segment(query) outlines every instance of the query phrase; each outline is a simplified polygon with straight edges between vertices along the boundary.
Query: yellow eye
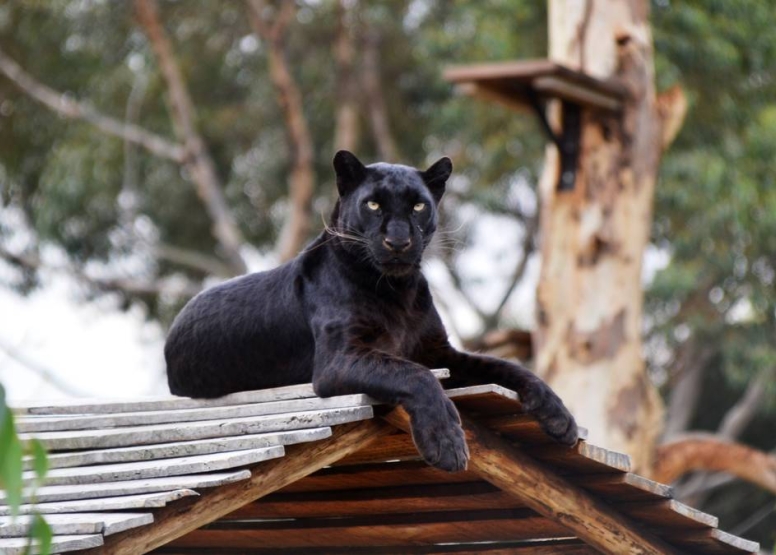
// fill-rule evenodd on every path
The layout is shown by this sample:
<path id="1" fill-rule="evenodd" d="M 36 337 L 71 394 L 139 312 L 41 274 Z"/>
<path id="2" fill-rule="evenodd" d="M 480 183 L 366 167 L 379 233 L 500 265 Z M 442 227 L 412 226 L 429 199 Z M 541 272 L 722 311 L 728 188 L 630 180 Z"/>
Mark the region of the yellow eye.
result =
<path id="1" fill-rule="evenodd" d="M 380 207 L 379 203 L 373 201 L 369 201 L 365 204 L 367 204 L 367 206 L 370 210 L 375 211 L 379 209 Z"/>
<path id="2" fill-rule="evenodd" d="M 413 208 L 415 212 L 421 212 L 426 209 L 426 204 L 424 203 L 416 203 Z"/>

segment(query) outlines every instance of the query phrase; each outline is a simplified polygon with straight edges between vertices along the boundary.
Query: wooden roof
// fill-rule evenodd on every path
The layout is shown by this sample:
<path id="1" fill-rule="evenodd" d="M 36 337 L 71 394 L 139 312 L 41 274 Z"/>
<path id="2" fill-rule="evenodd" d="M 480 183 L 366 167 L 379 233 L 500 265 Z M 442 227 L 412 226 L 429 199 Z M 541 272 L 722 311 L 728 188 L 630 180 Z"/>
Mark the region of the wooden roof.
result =
<path id="1" fill-rule="evenodd" d="M 726 554 L 757 553 L 758 545 L 718 530 L 716 518 L 672 500 L 671 488 L 631 473 L 629 457 L 582 442 L 570 449 L 554 444 L 524 412 L 515 393 L 494 385 L 449 390 L 462 415 L 472 457 L 467 472 L 445 473 L 422 463 L 407 432 L 407 416 L 402 410 L 379 406 L 363 395 L 317 399 L 310 385 L 247 392 L 207 401 L 168 397 L 153 400 L 20 407 L 15 409 L 22 434 L 39 437 L 51 451 L 48 483 L 37 491 L 35 505 L 23 505 L 22 512 L 41 511 L 54 529 L 54 552 L 194 554 L 356 553 L 480 553 L 484 554 L 693 553 Z M 0 496 L 0 553 L 11 555 L 23 552 L 28 522 L 25 518 L 11 520 Z"/>

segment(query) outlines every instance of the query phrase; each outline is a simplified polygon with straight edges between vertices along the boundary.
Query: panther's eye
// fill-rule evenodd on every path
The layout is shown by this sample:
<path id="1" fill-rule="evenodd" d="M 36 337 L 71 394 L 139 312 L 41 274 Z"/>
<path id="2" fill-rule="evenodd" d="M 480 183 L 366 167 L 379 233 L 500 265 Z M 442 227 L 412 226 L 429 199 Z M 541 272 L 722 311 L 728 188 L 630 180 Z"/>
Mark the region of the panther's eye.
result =
<path id="1" fill-rule="evenodd" d="M 418 203 L 414 205 L 413 210 L 416 212 L 421 212 L 425 210 L 426 208 L 426 203 Z"/>
<path id="2" fill-rule="evenodd" d="M 369 209 L 373 211 L 375 211 L 379 209 L 380 207 L 379 203 L 378 203 L 374 201 L 368 201 L 366 204 Z"/>

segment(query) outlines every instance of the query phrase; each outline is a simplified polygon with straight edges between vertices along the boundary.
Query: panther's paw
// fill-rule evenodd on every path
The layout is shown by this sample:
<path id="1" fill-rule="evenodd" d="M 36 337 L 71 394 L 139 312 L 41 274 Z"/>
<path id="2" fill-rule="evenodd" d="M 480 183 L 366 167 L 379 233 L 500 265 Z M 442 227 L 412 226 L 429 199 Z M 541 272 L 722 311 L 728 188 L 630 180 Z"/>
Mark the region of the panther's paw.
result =
<path id="1" fill-rule="evenodd" d="M 575 420 L 558 396 L 554 393 L 550 387 L 538 379 L 532 380 L 519 391 L 520 398 L 526 411 L 537 419 L 545 433 L 559 443 L 570 446 L 575 445 L 578 439 L 578 429 Z"/>
<path id="2" fill-rule="evenodd" d="M 419 453 L 428 464 L 443 470 L 452 472 L 466 470 L 469 454 L 463 430 L 460 424 L 460 418 L 454 404 L 445 396 L 440 401 L 441 407 L 426 406 L 418 410 L 412 411 L 411 422 L 412 436 Z"/>

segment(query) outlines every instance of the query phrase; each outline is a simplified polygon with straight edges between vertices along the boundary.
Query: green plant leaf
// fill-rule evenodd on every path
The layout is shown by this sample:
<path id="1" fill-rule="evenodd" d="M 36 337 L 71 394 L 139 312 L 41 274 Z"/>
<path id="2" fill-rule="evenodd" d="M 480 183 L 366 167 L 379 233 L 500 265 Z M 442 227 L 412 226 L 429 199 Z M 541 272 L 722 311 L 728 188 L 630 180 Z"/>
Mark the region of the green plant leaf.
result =
<path id="1" fill-rule="evenodd" d="M 41 486 L 43 483 L 48 470 L 48 460 L 45 448 L 39 440 L 33 438 L 28 444 L 28 448 L 31 452 L 33 456 L 33 468 L 35 472 L 37 485 Z"/>

